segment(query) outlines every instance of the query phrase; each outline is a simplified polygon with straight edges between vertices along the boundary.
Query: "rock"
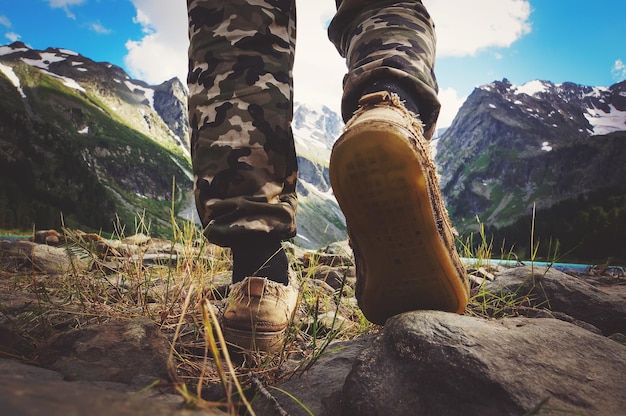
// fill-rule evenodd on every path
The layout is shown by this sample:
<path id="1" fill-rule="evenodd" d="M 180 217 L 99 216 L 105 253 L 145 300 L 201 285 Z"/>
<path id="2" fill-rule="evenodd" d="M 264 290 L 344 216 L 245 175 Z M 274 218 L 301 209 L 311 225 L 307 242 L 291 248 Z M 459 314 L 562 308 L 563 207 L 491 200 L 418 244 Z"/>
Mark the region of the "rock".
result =
<path id="1" fill-rule="evenodd" d="M 624 387 L 626 383 L 626 346 L 562 321 L 551 319 L 512 318 L 493 321 L 435 311 L 423 311 L 402 314 L 388 320 L 381 335 L 359 356 L 346 380 L 342 395 L 342 415 L 375 415 L 518 416 L 537 408 L 562 409 L 566 413 L 604 416 L 622 414 L 626 406 Z"/>
<path id="2" fill-rule="evenodd" d="M 296 373 L 286 381 L 277 383 L 275 387 L 286 392 L 300 401 L 303 407 L 286 394 L 274 389 L 268 389 L 278 401 L 281 407 L 291 416 L 304 416 L 309 415 L 303 406 L 316 416 L 326 416 L 337 415 L 341 406 L 341 393 L 346 377 L 350 371 L 353 363 L 364 348 L 372 343 L 373 337 L 365 336 L 352 341 L 336 342 L 330 344 L 322 355 L 308 371 Z M 271 408 L 265 400 L 255 400 L 253 404 L 255 411 L 259 414 L 269 415 L 266 409 Z"/>
<path id="3" fill-rule="evenodd" d="M 316 267 L 319 265 L 324 265 L 336 267 L 341 266 L 352 266 L 354 262 L 352 258 L 346 254 L 330 254 L 315 252 L 306 252 L 303 257 L 303 264 L 307 267 Z"/>
<path id="4" fill-rule="evenodd" d="M 139 246 L 144 246 L 150 243 L 151 239 L 151 237 L 144 235 L 146 234 L 139 233 L 132 236 L 124 238 L 122 241 L 125 244 Z"/>
<path id="5" fill-rule="evenodd" d="M 324 253 L 329 254 L 344 256 L 349 258 L 353 258 L 353 251 L 350 245 L 348 239 L 343 241 L 337 242 L 330 244 L 322 250 Z"/>
<path id="6" fill-rule="evenodd" d="M 64 381 L 62 375 L 54 371 L 27 365 L 11 360 L 0 359 L 0 414 L 5 415 L 36 416 L 46 415 L 51 416 L 81 415 L 100 416 L 146 416 L 167 415 L 180 416 L 203 415 L 226 415 L 218 410 L 194 410 L 184 408 L 182 397 L 171 394 L 162 394 L 152 391 L 138 393 L 124 385 L 116 383 L 72 382 Z"/>
<path id="7" fill-rule="evenodd" d="M 66 230 L 66 231 L 70 238 L 70 241 L 79 241 L 82 243 L 97 243 L 102 241 L 105 239 L 101 235 L 94 233 L 87 233 L 80 230 Z"/>
<path id="8" fill-rule="evenodd" d="M 548 309 L 554 312 L 560 312 L 568 315 L 579 321 L 586 322 L 600 329 L 606 336 L 617 332 L 626 333 L 626 305 L 623 297 L 603 291 L 579 278 L 551 269 L 527 266 L 509 269 L 497 275 L 497 280 L 485 284 L 485 289 L 490 292 L 514 297 L 515 301 L 525 306 Z"/>
<path id="9" fill-rule="evenodd" d="M 38 244 L 46 244 L 50 245 L 57 246 L 63 241 L 63 243 L 65 239 L 57 230 L 40 230 L 35 232 L 34 236 L 30 239 L 34 242 Z"/>
<path id="10" fill-rule="evenodd" d="M 62 372 L 66 380 L 108 381 L 139 385 L 148 385 L 156 380 L 168 380 L 167 362 L 169 351 L 169 342 L 154 322 L 142 317 L 127 321 L 112 321 L 70 330 L 53 336 L 42 345 L 38 352 L 38 362 L 44 367 Z"/>
<path id="11" fill-rule="evenodd" d="M 392 318 L 377 336 L 366 335 L 349 342 L 332 342 L 308 370 L 290 374 L 294 358 L 310 357 L 311 349 L 295 350 L 288 357 L 284 368 L 255 380 L 273 383 L 265 388 L 291 416 L 313 414 L 320 416 L 364 414 L 455 415 L 522 415 L 544 404 L 535 414 L 550 414 L 550 408 L 591 416 L 619 414 L 626 405 L 622 394 L 626 376 L 625 315 L 626 286 L 590 276 L 574 277 L 552 270 L 524 267 L 496 273 L 495 281 L 487 269 L 474 272 L 484 288 L 512 303 L 503 302 L 504 315 L 516 316 L 495 321 L 437 312 L 414 312 Z M 40 415 L 91 414 L 182 415 L 199 413 L 183 408 L 181 394 L 173 395 L 172 384 L 165 383 L 147 392 L 136 393 L 157 380 L 167 381 L 170 343 L 157 324 L 146 318 L 112 319 L 103 313 L 100 324 L 76 319 L 77 308 L 63 303 L 55 287 L 85 252 L 72 245 L 60 248 L 24 241 L 0 242 L 0 250 L 0 338 L 0 353 L 45 366 L 48 370 L 0 360 L 0 414 Z M 317 336 L 340 327 L 345 340 L 357 334 L 353 302 L 354 267 L 340 244 L 315 253 L 294 248 L 291 252 L 303 278 L 301 311 L 309 320 L 299 320 L 302 341 L 306 339 L 307 322 L 315 318 Z M 124 242 L 93 236 L 94 244 L 84 245 L 94 256 L 87 258 L 99 267 L 122 272 L 105 277 L 119 295 L 128 290 L 142 294 L 144 301 L 159 298 L 170 289 L 167 279 L 158 277 L 140 288 L 126 280 L 125 269 L 163 262 L 173 268 L 175 260 L 192 262 L 203 256 L 221 258 L 223 249 L 211 246 L 203 248 L 178 247 L 169 242 L 138 235 Z M 231 276 L 229 270 L 212 276 L 206 295 L 217 313 L 222 308 Z M 265 398 L 255 397 L 253 405 L 259 414 L 277 414 Z M 79 279 L 103 279 L 97 272 L 78 275 Z M 341 297 L 337 292 L 346 273 L 349 278 Z M 224 398 L 218 383 L 206 387 L 220 392 L 215 400 Z M 197 329 L 190 323 L 182 331 L 194 335 Z M 35 311 L 46 320 L 35 321 L 29 316 Z M 146 316 L 157 317 L 164 310 L 157 308 Z M 25 269 L 28 280 L 18 279 Z M 252 395 L 258 386 L 248 386 Z M 325 340 L 319 338 L 318 350 Z"/>
<path id="12" fill-rule="evenodd" d="M 511 308 L 512 314 L 519 316 L 530 318 L 547 318 L 558 319 L 575 325 L 586 330 L 599 335 L 603 335 L 602 331 L 594 326 L 586 322 L 578 320 L 564 313 L 551 311 L 546 309 L 542 309 L 523 306 L 516 306 Z"/>
<path id="13" fill-rule="evenodd" d="M 310 317 L 305 321 L 300 323 L 301 327 L 300 331 L 305 331 L 311 335 L 315 335 L 319 336 L 323 334 L 326 334 L 332 330 L 338 331 L 340 333 L 353 333 L 357 331 L 359 324 L 344 317 L 336 312 L 325 312 L 315 317 Z"/>
<path id="14" fill-rule="evenodd" d="M 0 262 L 3 269 L 15 271 L 25 268 L 43 273 L 52 274 L 63 274 L 72 271 L 85 271 L 89 266 L 89 259 L 73 255 L 63 248 L 50 246 L 45 244 L 38 244 L 28 241 L 23 240 L 11 241 L 0 241 Z"/>
<path id="15" fill-rule="evenodd" d="M 354 287 L 354 281 L 356 277 L 355 267 L 334 267 L 323 265 L 316 267 L 312 277 L 316 279 L 324 281 L 334 289 L 339 290 L 343 286 L 347 285 Z M 347 281 L 344 283 L 344 278 Z"/>

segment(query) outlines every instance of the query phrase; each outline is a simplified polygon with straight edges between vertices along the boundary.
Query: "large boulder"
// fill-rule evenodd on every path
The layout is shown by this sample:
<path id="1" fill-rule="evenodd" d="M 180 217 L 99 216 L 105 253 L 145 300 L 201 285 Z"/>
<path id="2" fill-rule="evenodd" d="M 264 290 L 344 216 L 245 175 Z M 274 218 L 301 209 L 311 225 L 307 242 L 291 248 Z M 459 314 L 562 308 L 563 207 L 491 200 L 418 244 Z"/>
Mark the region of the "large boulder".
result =
<path id="1" fill-rule="evenodd" d="M 577 320 L 589 323 L 598 328 L 606 335 L 617 333 L 626 334 L 626 286 L 620 286 L 624 289 L 621 293 L 614 291 L 606 292 L 580 278 L 563 273 L 554 269 L 527 266 L 506 270 L 498 274 L 493 282 L 486 283 L 485 287 L 486 291 L 501 297 L 510 297 L 512 303 L 542 309 L 547 309 L 553 312 L 563 313 Z"/>
<path id="2" fill-rule="evenodd" d="M 551 319 L 512 318 L 490 321 L 483 319 L 434 311 L 408 312 L 391 318 L 376 341 L 359 356 L 346 380 L 342 395 L 342 415 L 379 415 L 518 416 L 535 409 L 561 409 L 579 414 L 604 416 L 622 414 L 626 406 L 626 346 L 563 321 Z"/>

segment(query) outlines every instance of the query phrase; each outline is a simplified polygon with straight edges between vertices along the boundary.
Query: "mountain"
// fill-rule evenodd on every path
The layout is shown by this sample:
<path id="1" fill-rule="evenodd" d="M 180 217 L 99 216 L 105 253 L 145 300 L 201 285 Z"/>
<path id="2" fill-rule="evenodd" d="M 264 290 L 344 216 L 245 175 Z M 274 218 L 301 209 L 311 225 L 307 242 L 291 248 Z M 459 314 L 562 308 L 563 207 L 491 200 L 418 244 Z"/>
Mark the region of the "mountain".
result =
<path id="1" fill-rule="evenodd" d="M 120 68 L 107 63 L 99 63 L 68 50 L 51 48 L 41 51 L 31 49 L 21 42 L 0 47 L 0 161 L 0 227 L 23 229 L 66 226 L 111 232 L 117 226 L 134 229 L 135 217 L 139 215 L 152 225 L 152 231 L 158 233 L 171 229 L 169 222 L 172 197 L 177 206 L 182 204 L 191 190 L 191 167 L 189 162 L 188 137 L 182 102 L 175 96 L 185 89 L 176 79 L 155 87 L 131 78 Z M 177 121 L 170 117 L 178 112 Z"/>
<path id="2" fill-rule="evenodd" d="M 296 243 L 304 247 L 309 247 L 316 242 L 328 243 L 347 239 L 345 219 L 331 190 L 328 168 L 332 146 L 341 133 L 343 122 L 337 113 L 325 106 L 296 103 L 294 107 L 294 116 L 292 124 L 299 168 L 299 179 L 297 188 L 299 201 L 299 209 L 297 214 L 298 232 Z"/>
<path id="3" fill-rule="evenodd" d="M 113 232 L 116 226 L 134 230 L 137 215 L 150 223 L 152 232 L 166 235 L 171 231 L 170 212 L 172 204 L 180 217 L 197 219 L 193 205 L 186 88 L 177 78 L 152 86 L 128 76 L 123 69 L 105 62 L 97 62 L 69 50 L 56 48 L 34 50 L 19 42 L 0 47 L 0 196 L 0 228 L 58 228 L 63 225 L 97 231 Z M 301 166 L 299 191 L 301 195 L 297 243 L 308 248 L 316 248 L 345 237 L 344 220 L 328 186 L 328 155 L 336 134 L 341 127 L 340 118 L 326 108 L 309 108 L 302 104 L 296 110 L 295 131 Z"/>
<path id="4" fill-rule="evenodd" d="M 134 229 L 137 215 L 142 216 L 156 235 L 169 233 L 172 204 L 180 218 L 197 218 L 193 201 L 185 86 L 176 78 L 155 86 L 129 77 L 122 69 L 108 63 L 96 62 L 69 50 L 54 48 L 36 51 L 17 41 L 0 50 L 0 228 L 57 228 L 63 225 L 89 230 L 110 232 L 119 227 Z M 530 256 L 530 225 L 534 221 L 542 257 L 555 247 L 573 261 L 605 261 L 607 256 L 626 261 L 626 180 L 626 81 L 606 88 L 536 81 L 517 87 L 506 79 L 476 88 L 467 99 L 449 128 L 439 130 L 433 149 L 441 177 L 442 190 L 453 222 L 464 238 L 479 227 L 476 216 L 494 238 L 494 245 L 505 239 L 521 258 Z M 325 106 L 296 103 L 292 125 L 299 164 L 299 200 L 297 245 L 314 249 L 346 238 L 345 221 L 329 186 L 328 165 L 330 151 L 344 124 L 338 114 Z"/>
<path id="5" fill-rule="evenodd" d="M 626 219 L 626 198 L 622 207 L 622 197 L 626 196 L 626 121 L 626 81 L 606 88 L 584 86 L 571 83 L 556 84 L 546 81 L 535 81 L 516 87 L 506 79 L 476 88 L 463 105 L 452 124 L 438 139 L 436 160 L 441 176 L 441 186 L 453 223 L 462 234 L 477 230 L 476 216 L 500 238 L 510 240 L 513 233 L 518 246 L 528 245 L 533 208 L 535 209 L 536 230 L 557 240 L 563 250 L 583 252 L 581 247 L 594 246 L 591 242 L 606 237 L 604 246 L 611 242 L 615 255 L 626 260 L 626 245 L 615 235 L 616 226 Z M 570 219 L 558 230 L 554 229 L 555 212 L 562 219 Z M 594 225 L 594 215 L 609 220 Z M 626 221 L 620 233 L 626 232 Z"/>

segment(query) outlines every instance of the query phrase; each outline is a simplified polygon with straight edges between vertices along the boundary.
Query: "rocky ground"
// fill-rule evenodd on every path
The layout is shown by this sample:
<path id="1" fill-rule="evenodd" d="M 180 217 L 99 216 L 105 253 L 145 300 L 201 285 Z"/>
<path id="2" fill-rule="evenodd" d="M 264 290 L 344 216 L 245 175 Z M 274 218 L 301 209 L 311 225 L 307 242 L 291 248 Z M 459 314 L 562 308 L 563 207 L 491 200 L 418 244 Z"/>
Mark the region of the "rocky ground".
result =
<path id="1" fill-rule="evenodd" d="M 73 233 L 69 239 L 52 232 L 39 234 L 34 240 L 0 240 L 0 415 L 199 415 L 216 414 L 299 415 L 620 415 L 626 408 L 626 279 L 619 271 L 573 275 L 531 266 L 472 270 L 473 300 L 464 315 L 427 311 L 406 313 L 390 319 L 383 328 L 368 324 L 359 313 L 353 297 L 354 273 L 346 244 L 331 245 L 325 252 L 315 254 L 292 248 L 294 264 L 303 293 L 298 317 L 285 352 L 272 358 L 257 354 L 242 362 L 235 356 L 232 372 L 225 357 L 215 360 L 208 345 L 212 311 L 219 313 L 228 283 L 228 256 L 219 249 L 198 243 L 176 244 L 139 235 L 114 241 L 83 233 Z M 239 383 L 250 405 L 246 408 L 237 388 Z"/>

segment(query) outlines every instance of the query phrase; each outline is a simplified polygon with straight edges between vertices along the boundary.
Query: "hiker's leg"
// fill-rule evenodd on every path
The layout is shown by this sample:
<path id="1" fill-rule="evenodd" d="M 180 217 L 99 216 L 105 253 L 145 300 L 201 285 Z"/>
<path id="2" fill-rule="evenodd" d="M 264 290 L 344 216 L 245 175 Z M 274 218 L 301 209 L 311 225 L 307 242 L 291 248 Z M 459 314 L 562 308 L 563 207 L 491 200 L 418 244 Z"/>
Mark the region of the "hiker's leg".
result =
<path id="1" fill-rule="evenodd" d="M 431 138 L 440 109 L 440 104 L 437 95 L 438 88 L 434 70 L 436 38 L 433 21 L 421 1 L 393 1 L 337 0 L 338 10 L 328 29 L 329 37 L 341 55 L 346 58 L 348 72 L 344 79 L 344 91 L 342 103 L 342 110 L 344 121 L 349 120 L 357 108 L 359 99 L 368 88 L 377 81 L 392 81 L 405 91 L 408 97 L 400 97 L 415 100 L 420 117 L 425 126 L 425 138 Z"/>
<path id="2" fill-rule="evenodd" d="M 356 265 L 356 296 L 361 310 L 370 321 L 382 324 L 390 317 L 400 313 L 422 309 L 431 309 L 462 313 L 468 301 L 469 287 L 464 268 L 455 248 L 455 237 L 443 201 L 428 141 L 432 137 L 440 106 L 437 96 L 437 84 L 433 70 L 435 55 L 435 39 L 434 26 L 421 1 L 338 0 L 338 11 L 329 28 L 329 36 L 347 62 L 348 72 L 344 80 L 342 112 L 346 127 L 332 149 L 329 171 L 333 191 L 345 216 Z"/>
<path id="3" fill-rule="evenodd" d="M 291 128 L 293 87 L 292 73 L 295 45 L 295 5 L 293 1 L 257 2 L 238 0 L 188 0 L 189 34 L 189 117 L 191 129 L 191 146 L 196 204 L 207 237 L 212 243 L 233 248 L 235 262 L 233 278 L 237 281 L 252 273 L 281 247 L 280 241 L 295 236 L 297 162 Z M 287 258 L 281 253 L 281 269 Z"/>

